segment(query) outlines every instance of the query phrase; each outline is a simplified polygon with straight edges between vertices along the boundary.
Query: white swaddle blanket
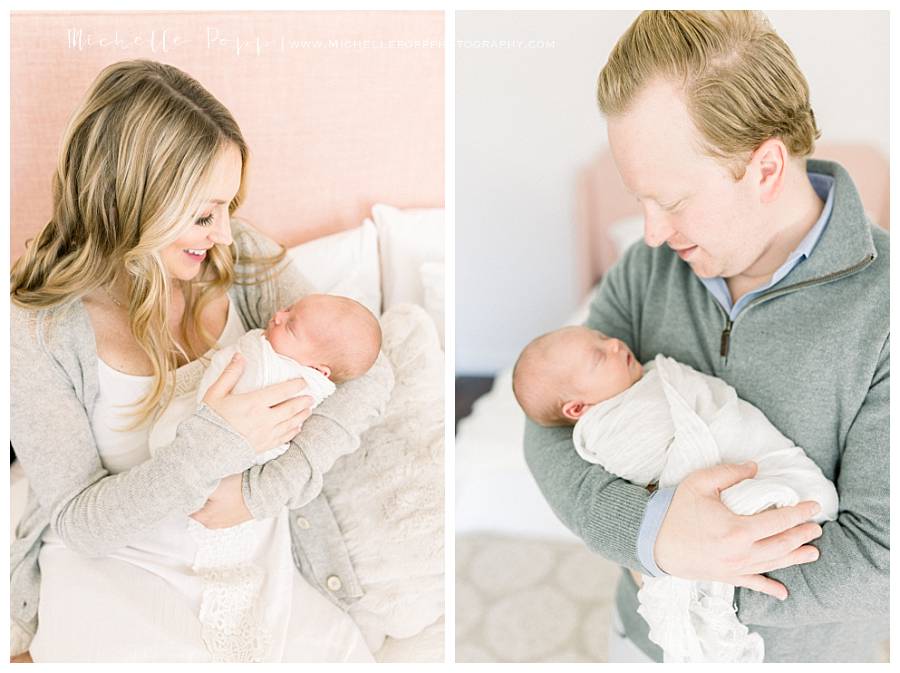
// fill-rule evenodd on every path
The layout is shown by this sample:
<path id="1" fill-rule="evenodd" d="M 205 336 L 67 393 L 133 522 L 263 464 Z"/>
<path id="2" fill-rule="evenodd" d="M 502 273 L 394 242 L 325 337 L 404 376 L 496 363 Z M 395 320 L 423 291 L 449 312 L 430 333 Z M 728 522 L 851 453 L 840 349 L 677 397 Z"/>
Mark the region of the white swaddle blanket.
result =
<path id="1" fill-rule="evenodd" d="M 275 351 L 261 329 L 254 329 L 247 332 L 233 345 L 218 350 L 213 356 L 208 367 L 202 371 L 202 377 L 181 382 L 173 400 L 156 421 L 150 433 L 149 443 L 151 454 L 159 447 L 167 445 L 174 440 L 178 423 L 191 416 L 211 385 L 218 379 L 237 351 L 245 357 L 244 370 L 232 392 L 240 394 L 296 378 L 305 379 L 307 386 L 301 395 L 313 397 L 313 409 L 336 390 L 336 385 L 315 368 L 299 364 L 294 360 Z M 260 465 L 284 453 L 290 444 L 285 443 L 256 456 L 256 464 Z"/>
<path id="2" fill-rule="evenodd" d="M 760 410 L 738 398 L 734 389 L 722 380 L 703 374 L 662 354 L 646 365 L 642 379 L 617 396 L 592 407 L 575 425 L 573 439 L 580 457 L 642 487 L 657 481 L 660 488 L 676 485 L 691 472 L 722 463 L 742 463 L 751 459 L 758 464 L 758 475 L 722 491 L 722 501 L 735 513 L 748 515 L 773 507 L 790 506 L 806 500 L 818 501 L 822 511 L 813 519 L 818 522 L 835 519 L 838 505 L 837 490 L 810 458 L 772 425 Z M 733 606 L 734 587 L 723 583 L 686 580 L 670 576 L 655 578 L 645 576 L 639 593 L 639 612 L 650 626 L 649 637 L 663 649 L 665 662 L 762 662 L 765 646 L 760 635 L 751 633 L 738 619 Z"/>
<path id="3" fill-rule="evenodd" d="M 192 569 L 202 583 L 199 619 L 205 644 L 218 661 L 263 661 L 273 639 L 265 623 L 284 628 L 289 622 L 294 568 L 290 555 L 271 552 L 265 569 L 252 561 L 272 533 L 273 519 L 248 521 L 229 528 L 209 529 L 192 519 L 188 519 L 186 532 L 197 546 Z M 174 398 L 152 427 L 148 440 L 151 454 L 174 440 L 178 424 L 192 415 L 208 389 L 219 377 L 237 350 L 245 357 L 244 371 L 231 392 L 242 393 L 296 378 L 303 378 L 308 385 L 301 394 L 312 396 L 314 408 L 336 390 L 335 384 L 316 369 L 303 365 L 274 351 L 261 328 L 247 332 L 232 345 L 221 349 L 214 354 L 208 367 L 180 380 Z M 281 455 L 290 445 L 285 443 L 256 456 L 255 464 L 262 464 Z"/>
<path id="4" fill-rule="evenodd" d="M 265 336 L 262 328 L 249 331 L 233 345 L 219 350 L 213 357 L 201 380 L 197 391 L 196 402 L 200 402 L 210 386 L 217 380 L 236 352 L 240 351 L 245 358 L 246 363 L 241 377 L 233 390 L 234 394 L 248 392 L 296 378 L 303 378 L 307 385 L 300 395 L 312 397 L 313 401 L 311 408 L 315 408 L 336 390 L 335 384 L 317 369 L 299 363 L 289 357 L 277 353 Z M 289 444 L 285 443 L 258 455 L 255 464 L 262 464 L 279 456 L 287 450 Z"/>

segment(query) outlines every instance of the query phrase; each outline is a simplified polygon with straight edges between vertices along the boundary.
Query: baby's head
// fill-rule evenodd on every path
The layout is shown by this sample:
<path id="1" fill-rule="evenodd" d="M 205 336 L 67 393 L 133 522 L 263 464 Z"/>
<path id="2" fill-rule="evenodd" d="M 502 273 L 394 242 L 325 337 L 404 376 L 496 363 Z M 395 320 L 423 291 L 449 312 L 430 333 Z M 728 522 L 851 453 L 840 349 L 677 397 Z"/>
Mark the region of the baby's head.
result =
<path id="1" fill-rule="evenodd" d="M 374 315 L 360 303 L 345 297 L 321 294 L 312 294 L 304 297 L 289 307 L 276 313 L 265 328 L 265 335 L 275 351 L 304 365 L 316 368 L 336 384 L 359 377 L 366 373 L 374 363 L 380 351 L 382 338 L 380 326 Z"/>
<path id="2" fill-rule="evenodd" d="M 539 337 L 528 344 L 519 357 L 513 370 L 513 391 L 520 406 L 531 419 L 543 426 L 573 425 L 590 407 L 611 398 L 627 389 L 641 378 L 643 369 L 628 347 L 620 340 L 608 337 L 598 331 L 579 326 L 562 328 Z"/>

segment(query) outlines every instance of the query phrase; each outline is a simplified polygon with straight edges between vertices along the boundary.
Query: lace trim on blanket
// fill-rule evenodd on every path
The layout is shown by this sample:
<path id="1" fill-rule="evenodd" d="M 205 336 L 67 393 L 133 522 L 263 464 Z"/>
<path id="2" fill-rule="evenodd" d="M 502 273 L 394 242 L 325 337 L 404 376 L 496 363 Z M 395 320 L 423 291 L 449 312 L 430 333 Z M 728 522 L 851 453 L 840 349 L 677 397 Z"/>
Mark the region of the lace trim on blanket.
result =
<path id="1" fill-rule="evenodd" d="M 190 534 L 199 545 L 193 569 L 202 582 L 202 593 L 199 619 L 202 629 L 202 638 L 216 662 L 264 662 L 272 644 L 272 636 L 263 623 L 260 595 L 266 573 L 258 566 L 248 561 L 253 552 L 253 528 L 244 524 L 224 529 L 208 529 L 191 519 L 189 526 Z"/>

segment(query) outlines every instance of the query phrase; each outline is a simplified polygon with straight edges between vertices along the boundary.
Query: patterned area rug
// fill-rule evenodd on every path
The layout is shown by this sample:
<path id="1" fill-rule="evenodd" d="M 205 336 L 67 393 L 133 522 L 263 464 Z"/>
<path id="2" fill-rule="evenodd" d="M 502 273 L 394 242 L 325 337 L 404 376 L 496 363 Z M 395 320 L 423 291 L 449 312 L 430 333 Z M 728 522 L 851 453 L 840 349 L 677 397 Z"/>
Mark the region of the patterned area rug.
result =
<path id="1" fill-rule="evenodd" d="M 617 566 L 590 552 L 582 544 L 485 535 L 465 535 L 456 538 L 456 662 L 606 662 L 610 610 L 619 571 Z"/>
<path id="2" fill-rule="evenodd" d="M 619 568 L 579 544 L 480 534 L 457 536 L 456 544 L 456 662 L 607 662 L 607 642 L 610 614 Z M 880 661 L 889 662 L 889 645 L 886 641 L 882 649 Z"/>

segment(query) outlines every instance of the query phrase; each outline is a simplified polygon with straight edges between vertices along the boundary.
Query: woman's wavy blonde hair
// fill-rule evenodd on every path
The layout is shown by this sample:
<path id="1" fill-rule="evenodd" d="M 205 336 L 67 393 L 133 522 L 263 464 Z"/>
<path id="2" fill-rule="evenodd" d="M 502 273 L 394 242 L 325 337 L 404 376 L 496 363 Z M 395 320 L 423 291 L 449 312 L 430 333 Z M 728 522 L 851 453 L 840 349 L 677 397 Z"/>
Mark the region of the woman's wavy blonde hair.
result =
<path id="1" fill-rule="evenodd" d="M 123 273 L 130 289 L 128 310 L 132 333 L 152 364 L 154 383 L 146 397 L 137 403 L 129 429 L 141 426 L 170 401 L 179 359 L 192 360 L 202 355 L 217 342 L 199 319 L 205 308 L 235 283 L 272 282 L 285 253 L 283 247 L 275 257 L 240 259 L 241 263 L 253 263 L 254 279 L 235 272 L 238 251 L 235 245 L 211 247 L 199 275 L 192 281 L 180 284 L 186 302 L 181 324 L 187 347 L 176 342 L 167 322 L 173 281 L 168 276 L 160 253 L 198 219 L 208 199 L 212 168 L 224 147 L 238 147 L 242 160 L 240 188 L 228 208 L 231 216 L 244 197 L 249 152 L 239 127 L 229 111 L 194 79 L 174 66 L 147 60 L 133 60 L 111 64 L 98 75 L 65 130 L 53 183 L 53 216 L 11 268 L 11 301 L 24 308 L 43 309 L 73 302 L 100 288 L 109 288 Z"/>
<path id="2" fill-rule="evenodd" d="M 820 135 L 810 103 L 808 84 L 788 46 L 775 32 L 763 14 L 749 11 L 643 11 L 618 40 L 598 78 L 598 103 L 607 116 L 625 113 L 643 86 L 654 78 L 663 77 L 681 83 L 688 111 L 704 142 L 706 152 L 727 166 L 737 181 L 743 176 L 750 154 L 769 138 L 780 137 L 793 157 L 806 157 L 814 151 L 815 141 Z"/>

